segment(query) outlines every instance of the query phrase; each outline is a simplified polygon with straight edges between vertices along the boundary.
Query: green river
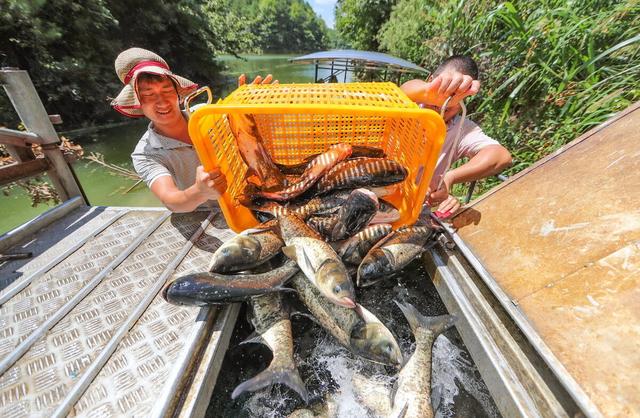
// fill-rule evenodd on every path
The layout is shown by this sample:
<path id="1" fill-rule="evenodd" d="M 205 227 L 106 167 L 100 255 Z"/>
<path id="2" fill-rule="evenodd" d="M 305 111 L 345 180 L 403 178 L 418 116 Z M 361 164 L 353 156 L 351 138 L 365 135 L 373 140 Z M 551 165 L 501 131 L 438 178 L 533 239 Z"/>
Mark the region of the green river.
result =
<path id="1" fill-rule="evenodd" d="M 144 185 L 139 185 L 131 191 L 124 193 L 136 182 L 116 175 L 97 164 L 83 159 L 76 162 L 73 167 L 91 205 L 110 206 L 162 206 L 159 202 Z M 231 56 L 222 56 L 218 59 L 228 67 L 223 73 L 227 82 L 213 87 L 215 98 L 225 96 L 236 88 L 236 80 L 240 74 L 245 73 L 250 81 L 256 75 L 273 74 L 281 83 L 314 82 L 314 67 L 310 65 L 291 64 L 287 61 L 294 55 L 248 55 L 241 59 Z M 83 147 L 86 156 L 93 152 L 103 154 L 105 162 L 132 169 L 130 155 L 140 137 L 146 129 L 148 122 L 136 121 L 118 126 L 97 129 L 88 131 L 63 133 L 69 138 Z M 0 206 L 2 214 L 0 218 L 0 234 L 9 231 L 52 207 L 41 204 L 34 208 L 29 198 L 19 187 L 15 187 L 8 196 L 0 195 Z M 328 75 L 327 71 L 318 73 L 323 77 Z"/>

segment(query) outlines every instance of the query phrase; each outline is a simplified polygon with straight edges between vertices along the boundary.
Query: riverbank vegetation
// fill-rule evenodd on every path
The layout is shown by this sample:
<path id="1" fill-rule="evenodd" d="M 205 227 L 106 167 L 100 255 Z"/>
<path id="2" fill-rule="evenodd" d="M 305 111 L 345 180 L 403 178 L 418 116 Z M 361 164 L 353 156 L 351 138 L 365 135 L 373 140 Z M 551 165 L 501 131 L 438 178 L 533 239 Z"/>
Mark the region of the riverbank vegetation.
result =
<path id="1" fill-rule="evenodd" d="M 515 156 L 515 164 L 508 173 L 519 171 L 640 99 L 640 3 L 636 0 L 611 1 L 589 0 L 535 0 L 504 2 L 490 2 L 483 0 L 338 0 L 336 16 L 336 29 L 343 42 L 358 48 L 371 47 L 412 61 L 433 70 L 442 59 L 453 54 L 470 54 L 480 63 L 482 87 L 480 94 L 470 102 L 471 117 L 482 125 L 483 129 L 510 149 Z"/>
<path id="2" fill-rule="evenodd" d="M 254 52 L 302 52 L 319 50 L 327 46 L 327 27 L 304 0 L 98 0 L 89 2 L 78 0 L 0 0 L 0 66 L 27 69 L 48 112 L 61 114 L 65 123 L 63 129 L 123 119 L 109 107 L 109 98 L 116 95 L 122 86 L 114 71 L 114 59 L 120 51 L 132 46 L 150 49 L 165 58 L 176 72 L 200 84 L 214 84 L 220 81 L 220 68 L 215 55 Z M 0 125 L 16 127 L 18 119 L 4 94 L 0 94 Z"/>

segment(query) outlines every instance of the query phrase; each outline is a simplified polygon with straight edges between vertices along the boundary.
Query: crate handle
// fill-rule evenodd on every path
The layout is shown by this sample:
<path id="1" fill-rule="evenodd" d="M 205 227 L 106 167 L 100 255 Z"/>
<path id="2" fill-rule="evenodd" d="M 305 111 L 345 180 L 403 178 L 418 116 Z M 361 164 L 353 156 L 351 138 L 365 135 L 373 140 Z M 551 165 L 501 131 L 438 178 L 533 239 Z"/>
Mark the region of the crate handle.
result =
<path id="1" fill-rule="evenodd" d="M 187 95 L 184 100 L 185 106 L 186 111 L 190 114 L 192 113 L 190 106 L 191 101 L 196 97 L 206 91 L 207 93 L 207 103 L 205 104 L 211 104 L 213 100 L 213 96 L 211 90 L 208 86 L 204 86 Z"/>

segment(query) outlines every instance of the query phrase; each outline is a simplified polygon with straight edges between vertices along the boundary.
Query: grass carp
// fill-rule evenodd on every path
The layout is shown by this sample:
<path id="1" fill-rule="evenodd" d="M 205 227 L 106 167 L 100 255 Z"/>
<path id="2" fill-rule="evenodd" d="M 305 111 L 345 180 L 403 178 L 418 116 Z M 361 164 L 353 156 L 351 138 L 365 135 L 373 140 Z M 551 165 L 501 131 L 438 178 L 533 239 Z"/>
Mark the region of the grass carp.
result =
<path id="1" fill-rule="evenodd" d="M 335 304 L 350 308 L 355 307 L 355 289 L 346 268 L 331 246 L 327 243 L 314 231 L 295 215 L 290 214 L 278 217 L 279 224 L 282 238 L 287 246 L 282 249 L 285 255 L 296 261 L 309 280 L 318 288 L 321 293 Z"/>
<path id="2" fill-rule="evenodd" d="M 438 335 L 452 326 L 457 318 L 452 315 L 445 315 L 434 317 L 425 317 L 411 304 L 403 304 L 395 301 L 408 321 L 415 338 L 416 344 L 414 352 L 400 371 L 396 385 L 396 389 L 393 399 L 393 405 L 392 416 L 402 416 L 406 418 L 433 418 L 433 413 L 431 402 L 431 384 L 432 350 L 433 344 Z M 407 410 L 401 415 L 403 409 Z"/>
<path id="3" fill-rule="evenodd" d="M 163 298 L 170 303 L 178 305 L 199 306 L 244 301 L 253 296 L 289 290 L 283 286 L 299 269 L 295 262 L 289 261 L 281 267 L 259 274 L 225 275 L 207 272 L 190 274 L 176 278 L 165 287 L 162 293 Z"/>
<path id="4" fill-rule="evenodd" d="M 251 230 L 245 231 L 222 244 L 213 254 L 211 260 L 209 267 L 209 271 L 216 273 L 225 273 L 236 272 L 250 269 L 259 265 L 267 261 L 279 253 L 284 243 L 276 233 L 268 228 L 272 226 L 275 227 L 275 222 L 264 223 Z"/>
<path id="5" fill-rule="evenodd" d="M 429 226 L 417 226 L 405 228 L 392 232 L 374 246 L 367 254 L 362 261 L 358 269 L 357 276 L 357 286 L 368 286 L 374 283 L 380 278 L 387 277 L 399 271 L 415 259 L 424 251 L 429 240 L 434 234 L 434 229 Z"/>
<path id="6" fill-rule="evenodd" d="M 370 225 L 360 232 L 345 241 L 339 248 L 337 252 L 344 262 L 354 265 L 359 265 L 368 252 L 376 243 L 389 234 L 392 230 L 392 226 L 388 224 L 377 224 L 375 225 Z"/>
<path id="7" fill-rule="evenodd" d="M 407 169 L 395 161 L 390 159 L 372 158 L 361 158 L 342 162 L 334 167 L 321 179 L 317 183 L 317 191 L 320 193 L 325 193 L 332 190 L 343 189 L 350 189 L 362 187 L 371 187 L 384 186 L 400 182 L 404 180 L 408 173 Z"/>
<path id="8" fill-rule="evenodd" d="M 293 340 L 290 320 L 288 312 L 283 303 L 281 294 L 269 294 L 251 298 L 251 304 L 253 311 L 252 323 L 255 329 L 255 333 L 242 343 L 260 342 L 268 346 L 273 354 L 273 358 L 267 369 L 250 379 L 237 386 L 232 393 L 232 399 L 235 399 L 245 391 L 255 391 L 279 383 L 284 384 L 299 394 L 306 404 L 308 400 L 308 392 L 300 376 L 293 357 Z"/>
<path id="9" fill-rule="evenodd" d="M 291 284 L 297 291 L 299 297 L 322 327 L 328 331 L 339 343 L 356 354 L 374 362 L 399 367 L 403 361 L 402 354 L 395 338 L 382 322 L 370 312 L 358 304 L 355 309 L 348 309 L 329 302 L 320 293 L 316 287 L 310 284 L 303 274 L 298 274 L 293 277 Z"/>
<path id="10" fill-rule="evenodd" d="M 313 185 L 326 173 L 330 170 L 338 163 L 351 155 L 351 146 L 347 144 L 337 144 L 332 146 L 325 152 L 319 155 L 310 162 L 308 166 L 298 180 L 298 181 L 284 188 L 276 189 L 264 189 L 258 192 L 258 195 L 265 198 L 278 201 L 286 201 L 298 196 L 307 190 Z"/>

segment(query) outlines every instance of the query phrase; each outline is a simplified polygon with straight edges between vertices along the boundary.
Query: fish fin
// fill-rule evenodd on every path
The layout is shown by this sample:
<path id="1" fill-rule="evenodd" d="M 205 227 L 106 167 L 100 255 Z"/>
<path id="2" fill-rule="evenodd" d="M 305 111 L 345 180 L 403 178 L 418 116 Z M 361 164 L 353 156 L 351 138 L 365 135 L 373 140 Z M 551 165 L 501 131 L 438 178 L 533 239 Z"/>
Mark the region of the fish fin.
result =
<path id="1" fill-rule="evenodd" d="M 288 368 L 270 366 L 265 370 L 254 377 L 242 383 L 235 388 L 231 396 L 234 400 L 243 393 L 247 391 L 256 391 L 274 384 L 279 383 L 286 385 L 300 395 L 306 404 L 308 403 L 309 395 L 304 383 L 301 378 L 295 365 L 291 364 Z"/>
<path id="2" fill-rule="evenodd" d="M 356 303 L 356 307 L 354 309 L 357 315 L 361 317 L 365 322 L 366 323 L 381 323 L 381 322 L 376 316 L 361 305 Z"/>
<path id="3" fill-rule="evenodd" d="M 357 278 L 357 287 L 364 288 L 370 287 L 382 281 L 394 276 L 395 275 L 388 275 L 390 276 L 385 276 L 378 278 L 374 280 L 368 281 L 365 283 L 360 283 L 359 278 Z"/>
<path id="4" fill-rule="evenodd" d="M 402 311 L 408 322 L 414 335 L 419 328 L 424 328 L 429 330 L 433 333 L 434 339 L 441 333 L 448 329 L 457 321 L 457 317 L 454 315 L 444 315 L 432 317 L 427 317 L 423 315 L 411 304 L 394 301 Z"/>
<path id="5" fill-rule="evenodd" d="M 251 335 L 237 345 L 241 345 L 255 343 L 265 344 L 266 346 L 266 343 L 262 337 L 261 335 L 254 331 Z"/>
<path id="6" fill-rule="evenodd" d="M 310 267 L 314 274 L 318 271 L 321 266 L 317 269 L 314 268 L 312 263 L 308 256 L 306 251 L 305 251 L 303 247 L 302 252 L 304 257 L 304 261 L 306 264 L 306 265 Z"/>
<path id="7" fill-rule="evenodd" d="M 297 262 L 297 259 L 296 250 L 295 246 L 283 246 L 281 250 L 287 257 Z"/>
<path id="8" fill-rule="evenodd" d="M 408 402 L 406 399 L 401 408 L 394 408 L 394 409 L 391 413 L 388 418 L 401 418 L 405 417 L 406 412 L 408 408 Z"/>

